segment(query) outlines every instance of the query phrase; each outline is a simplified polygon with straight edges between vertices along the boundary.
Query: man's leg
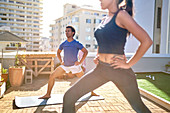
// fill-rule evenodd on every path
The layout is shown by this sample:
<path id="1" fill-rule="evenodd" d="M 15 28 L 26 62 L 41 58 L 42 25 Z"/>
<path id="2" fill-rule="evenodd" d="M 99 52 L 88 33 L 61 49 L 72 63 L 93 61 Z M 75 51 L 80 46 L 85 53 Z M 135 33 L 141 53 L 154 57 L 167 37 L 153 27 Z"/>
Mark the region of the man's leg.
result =
<path id="1" fill-rule="evenodd" d="M 41 99 L 46 99 L 51 97 L 50 94 L 51 96 L 51 91 L 53 87 L 55 80 L 56 77 L 62 76 L 65 72 L 65 70 L 61 67 L 57 67 L 54 71 L 50 76 L 48 83 L 48 87 L 47 92 L 44 96 L 38 98 Z"/>
<path id="2" fill-rule="evenodd" d="M 82 70 L 80 73 L 76 73 L 75 75 L 80 78 L 80 77 L 84 75 L 84 72 Z M 93 92 L 95 91 L 91 91 L 91 96 L 100 96 L 95 93 Z"/>

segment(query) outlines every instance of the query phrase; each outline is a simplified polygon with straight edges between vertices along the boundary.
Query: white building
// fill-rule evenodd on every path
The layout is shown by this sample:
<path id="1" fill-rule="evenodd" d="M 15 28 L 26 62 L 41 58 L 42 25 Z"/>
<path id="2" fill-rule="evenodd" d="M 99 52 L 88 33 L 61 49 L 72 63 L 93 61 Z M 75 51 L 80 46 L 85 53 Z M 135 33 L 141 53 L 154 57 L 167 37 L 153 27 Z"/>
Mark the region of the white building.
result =
<path id="1" fill-rule="evenodd" d="M 101 19 L 108 13 L 105 11 L 97 10 L 90 6 L 87 6 L 79 7 L 75 5 L 69 4 L 65 4 L 64 7 L 64 16 L 60 18 L 56 19 L 55 24 L 51 25 L 51 31 L 50 31 L 52 35 L 50 36 L 51 40 L 51 42 L 50 43 L 52 48 L 51 49 L 52 51 L 56 51 L 60 43 L 66 40 L 65 31 L 67 25 L 69 25 L 73 26 L 76 30 L 76 34 L 74 38 L 82 43 L 89 51 L 94 52 L 97 50 L 97 43 L 94 37 L 94 31 L 101 21 Z"/>
<path id="2" fill-rule="evenodd" d="M 40 51 L 40 41 L 41 35 L 40 37 L 41 32 L 39 31 L 43 28 L 41 28 L 42 16 L 42 0 L 0 0 L 0 26 L 9 26 L 12 33 L 20 37 L 25 40 L 29 41 L 29 43 L 27 43 L 27 50 L 30 51 Z"/>
<path id="3" fill-rule="evenodd" d="M 144 28 L 152 39 L 153 40 L 153 44 L 151 48 L 147 51 L 147 54 L 157 53 L 162 54 L 170 54 L 170 1 L 168 0 L 135 0 L 135 19 L 140 26 Z M 139 42 L 133 37 L 132 37 L 128 39 L 128 42 L 126 46 L 126 53 L 134 53 L 136 50 L 139 44 Z"/>
<path id="4" fill-rule="evenodd" d="M 51 46 L 50 48 L 50 42 L 49 38 L 43 37 L 41 39 L 41 46 L 40 46 L 43 52 L 50 52 L 51 50 L 50 51 Z"/>
<path id="5" fill-rule="evenodd" d="M 149 35 L 153 41 L 153 44 L 146 54 L 158 53 L 161 54 L 170 54 L 170 1 L 168 0 L 135 0 L 135 19 L 138 24 L 143 28 L 144 28 Z M 68 25 L 73 25 L 76 29 L 77 32 L 75 38 L 82 42 L 85 47 L 91 52 L 96 51 L 96 42 L 93 35 L 95 27 L 97 26 L 104 14 L 105 16 L 107 12 L 95 10 L 91 10 L 87 8 L 77 7 L 79 6 L 68 4 L 67 3 L 64 7 L 64 16 L 58 19 L 56 19 L 56 23 L 53 25 L 51 25 L 52 29 L 51 31 L 52 35 L 51 38 L 51 42 L 52 50 L 55 51 L 58 46 L 62 41 L 66 39 L 65 34 L 65 27 Z M 139 45 L 139 42 L 135 39 L 136 38 L 132 36 L 128 39 L 125 49 L 126 47 L 125 52 L 128 53 L 134 53 Z M 93 22 L 96 21 L 97 23 Z"/>

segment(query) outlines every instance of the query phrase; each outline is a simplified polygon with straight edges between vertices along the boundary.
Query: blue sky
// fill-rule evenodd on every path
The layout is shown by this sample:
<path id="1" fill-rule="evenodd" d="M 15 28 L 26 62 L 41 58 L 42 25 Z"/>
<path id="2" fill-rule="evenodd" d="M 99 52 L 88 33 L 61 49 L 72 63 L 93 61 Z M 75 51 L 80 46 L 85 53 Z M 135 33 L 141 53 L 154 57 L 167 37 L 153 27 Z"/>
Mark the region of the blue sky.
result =
<path id="1" fill-rule="evenodd" d="M 42 36 L 45 37 L 49 38 L 50 34 L 49 32 L 50 28 L 49 26 L 50 24 L 54 24 L 54 20 L 58 18 L 63 16 L 63 5 L 67 3 L 74 4 L 79 6 L 86 5 L 92 5 L 93 7 L 100 8 L 100 4 L 99 0 L 43 0 L 43 21 L 42 25 L 43 24 L 42 28 L 43 28 L 42 32 Z"/>

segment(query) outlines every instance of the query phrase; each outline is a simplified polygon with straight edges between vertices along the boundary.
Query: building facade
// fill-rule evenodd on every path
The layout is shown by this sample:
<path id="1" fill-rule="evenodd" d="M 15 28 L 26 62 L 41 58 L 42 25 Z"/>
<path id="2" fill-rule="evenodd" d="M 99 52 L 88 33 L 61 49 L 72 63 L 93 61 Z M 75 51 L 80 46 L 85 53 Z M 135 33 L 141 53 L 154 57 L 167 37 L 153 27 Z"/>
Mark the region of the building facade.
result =
<path id="1" fill-rule="evenodd" d="M 10 28 L 10 32 L 22 38 L 23 39 L 28 41 L 27 46 L 26 44 L 27 51 L 41 51 L 40 48 L 41 31 L 42 13 L 42 0 L 0 0 L 0 26 L 9 26 Z"/>
<path id="2" fill-rule="evenodd" d="M 153 44 L 146 54 L 170 54 L 170 1 L 168 0 L 135 0 L 135 19 L 140 26 L 145 29 L 153 41 Z M 131 34 L 131 36 L 128 40 L 127 44 L 126 45 L 126 53 L 134 53 L 139 45 L 139 43 Z"/>
<path id="3" fill-rule="evenodd" d="M 49 38 L 43 37 L 41 39 L 41 47 L 40 45 L 42 52 L 47 52 L 51 51 L 50 48 L 50 42 Z"/>
<path id="4" fill-rule="evenodd" d="M 76 29 L 76 33 L 74 38 L 79 41 L 91 52 L 95 52 L 97 49 L 97 43 L 94 37 L 94 31 L 95 29 L 99 24 L 104 16 L 106 16 L 107 12 L 93 9 L 93 7 L 89 6 L 85 6 L 79 7 L 75 5 L 69 4 L 65 4 L 64 7 L 64 16 L 55 20 L 55 24 L 51 25 L 50 24 L 51 29 L 50 34 L 51 32 L 51 37 L 50 35 L 51 40 L 50 43 L 52 52 L 53 51 L 57 51 L 58 47 L 62 41 L 66 40 L 65 32 L 66 26 L 70 25 L 74 27 Z"/>
<path id="5" fill-rule="evenodd" d="M 134 18 L 139 25 L 147 32 L 153 41 L 153 44 L 146 53 L 147 54 L 170 54 L 170 1 L 168 0 L 145 0 L 139 1 L 141 0 L 135 0 L 134 4 L 135 8 L 135 13 Z M 60 18 L 56 19 L 56 23 L 53 25 L 51 25 L 52 30 L 50 31 L 52 35 L 51 36 L 51 45 L 53 52 L 57 49 L 59 44 L 66 39 L 65 34 L 65 27 L 68 25 L 73 25 L 76 29 L 77 32 L 75 38 L 76 39 L 83 43 L 84 46 L 91 52 L 95 52 L 97 47 L 97 44 L 94 37 L 94 30 L 98 25 L 101 21 L 101 20 L 107 13 L 107 12 L 91 9 L 88 7 L 89 8 L 79 7 L 75 5 L 67 4 L 64 7 L 64 16 Z M 128 38 L 125 49 L 125 53 L 135 53 L 140 43 L 139 42 L 133 35 L 129 35 L 131 36 L 126 38 Z"/>

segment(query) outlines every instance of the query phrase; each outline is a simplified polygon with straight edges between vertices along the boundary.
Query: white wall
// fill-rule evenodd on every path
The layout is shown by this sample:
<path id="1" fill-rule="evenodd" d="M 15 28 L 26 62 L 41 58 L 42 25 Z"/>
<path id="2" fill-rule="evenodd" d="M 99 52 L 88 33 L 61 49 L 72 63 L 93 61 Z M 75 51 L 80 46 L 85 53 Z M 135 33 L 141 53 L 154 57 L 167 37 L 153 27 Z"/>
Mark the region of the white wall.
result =
<path id="1" fill-rule="evenodd" d="M 169 61 L 170 63 L 170 54 L 151 54 L 149 55 L 144 55 L 139 62 L 138 62 L 131 68 L 135 71 L 133 72 L 158 72 L 165 71 L 165 66 Z M 10 64 L 11 66 L 14 65 L 14 60 L 16 53 L 17 52 L 12 52 L 14 53 L 4 53 L 4 65 L 2 65 L 6 68 L 8 68 Z M 86 59 L 86 72 L 90 71 L 91 69 L 95 68 L 96 65 L 94 64 L 93 60 L 96 54 L 95 52 L 89 52 L 89 53 Z M 39 53 L 35 52 L 37 53 L 27 52 L 19 52 L 19 54 L 27 54 L 25 53 L 30 54 L 57 54 L 54 52 L 50 52 L 48 53 L 46 52 L 42 53 L 44 52 Z M 54 63 L 54 65 L 55 67 L 58 62 L 59 64 L 59 61 L 56 56 Z M 128 59 L 134 54 L 126 54 L 126 56 Z M 0 53 L 0 62 L 2 57 Z"/>
<path id="2" fill-rule="evenodd" d="M 5 50 L 6 45 L 10 43 L 6 42 L 0 42 L 0 51 L 2 51 L 2 49 Z"/>
<path id="3" fill-rule="evenodd" d="M 138 24 L 143 28 L 144 28 L 151 38 L 153 40 L 154 23 L 154 16 L 155 4 L 155 0 L 135 0 L 135 19 Z M 125 52 L 128 53 L 134 53 L 136 50 L 139 44 L 139 43 L 133 36 L 132 38 L 128 38 L 127 43 L 125 48 Z M 147 52 L 146 54 L 152 54 L 152 46 Z"/>
<path id="4" fill-rule="evenodd" d="M 134 66 L 132 66 L 133 71 L 136 72 L 158 72 L 165 71 L 165 65 L 169 63 L 167 62 L 170 62 L 170 55 L 166 54 L 146 54 L 148 55 L 144 55 Z M 95 55 L 95 53 L 93 54 L 89 54 L 87 58 L 86 59 L 86 72 L 90 71 L 91 69 L 95 68 L 96 65 L 93 63 L 93 59 Z M 127 59 L 128 59 L 134 54 L 128 54 L 126 55 Z"/>
<path id="5" fill-rule="evenodd" d="M 170 18 L 167 17 L 170 16 L 170 15 L 167 14 L 169 14 L 168 10 L 170 6 L 169 7 L 170 2 L 169 4 L 170 1 L 168 0 L 163 0 L 162 13 L 162 18 L 160 19 L 162 19 L 161 23 L 162 21 L 161 28 L 161 39 L 160 50 L 160 54 L 168 54 L 168 35 L 170 34 L 168 34 L 170 31 L 168 30 L 170 30 L 168 26 L 169 24 L 168 23 L 170 22 L 168 22 Z"/>

